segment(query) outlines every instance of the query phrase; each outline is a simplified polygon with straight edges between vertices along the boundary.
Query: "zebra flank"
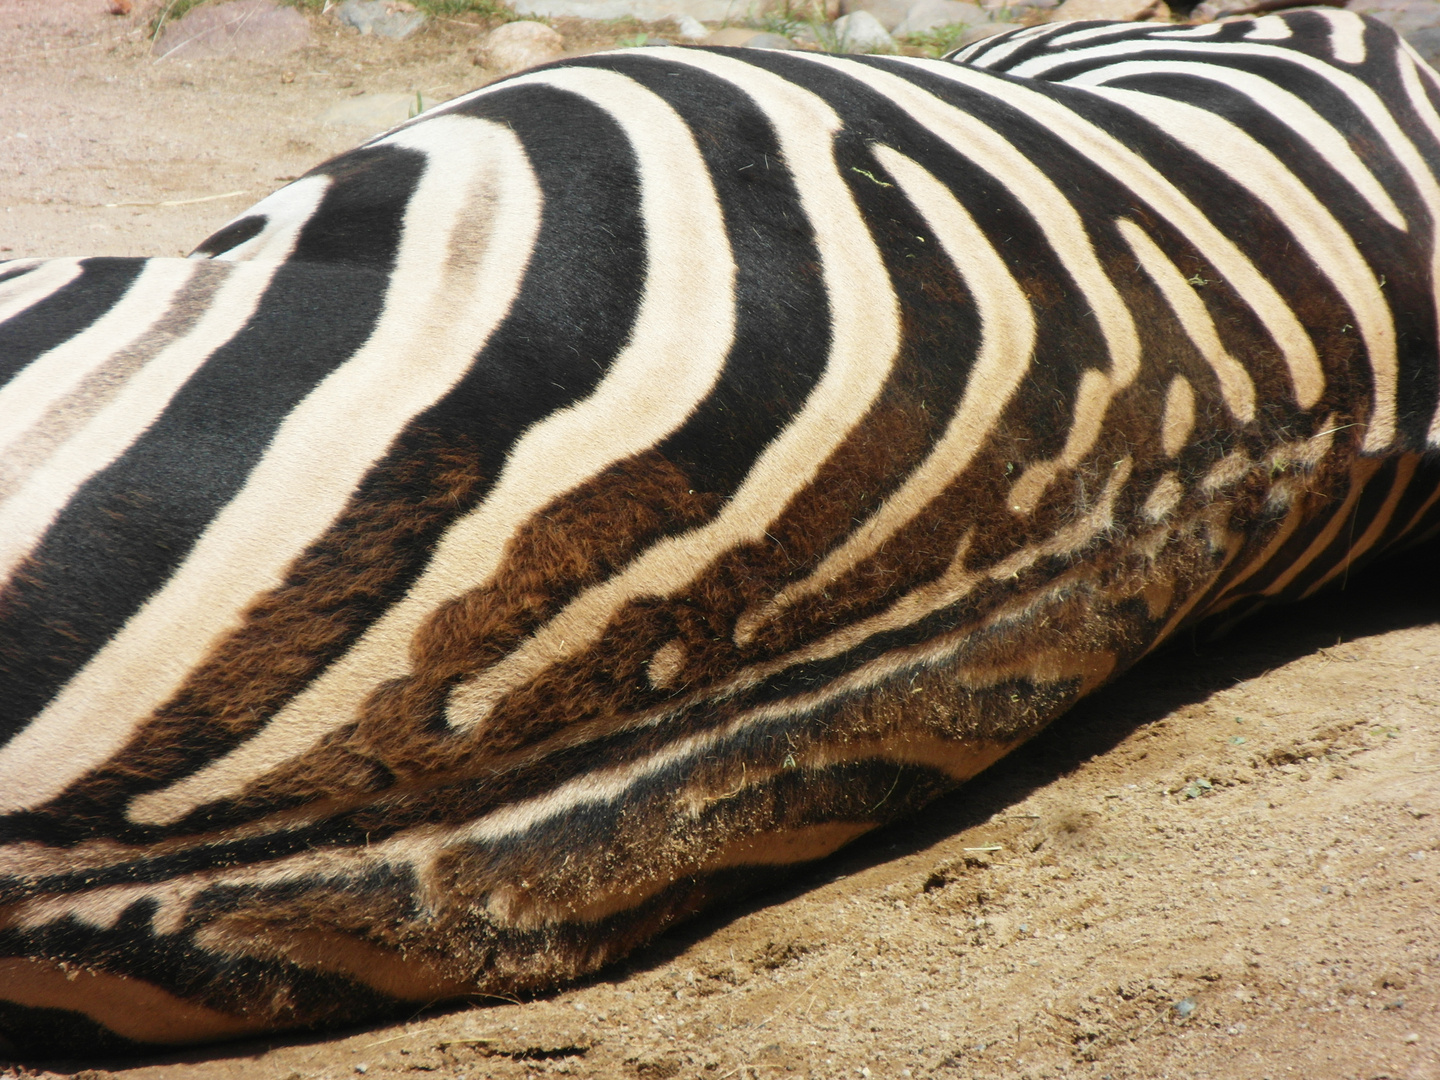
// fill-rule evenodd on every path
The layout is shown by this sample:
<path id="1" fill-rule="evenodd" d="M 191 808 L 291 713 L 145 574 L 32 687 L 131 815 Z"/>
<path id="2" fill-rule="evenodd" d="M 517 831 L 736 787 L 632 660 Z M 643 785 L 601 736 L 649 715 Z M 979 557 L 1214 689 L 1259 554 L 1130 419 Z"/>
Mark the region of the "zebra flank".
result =
<path id="1" fill-rule="evenodd" d="M 740 895 L 956 788 L 1178 632 L 1312 594 L 1356 565 L 1440 528 L 1440 360 L 1437 356 L 1440 78 L 1384 25 L 1326 8 L 1195 26 L 1058 22 L 988 38 L 942 61 L 666 46 L 584 57 L 518 75 L 447 103 L 293 181 L 202 243 L 192 259 L 26 259 L 0 264 L 0 1032 L 19 1053 L 190 1042 L 379 1018 L 447 997 L 539 991 L 596 970 L 689 915 Z"/>

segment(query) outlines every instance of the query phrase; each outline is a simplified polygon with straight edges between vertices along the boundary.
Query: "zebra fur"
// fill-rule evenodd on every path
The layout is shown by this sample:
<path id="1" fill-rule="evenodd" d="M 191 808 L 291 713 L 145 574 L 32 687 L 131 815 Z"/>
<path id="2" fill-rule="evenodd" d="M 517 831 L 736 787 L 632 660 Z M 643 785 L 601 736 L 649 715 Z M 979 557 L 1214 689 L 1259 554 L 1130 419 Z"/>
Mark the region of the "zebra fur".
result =
<path id="1" fill-rule="evenodd" d="M 1312 593 L 1356 563 L 1433 533 L 1440 522 L 1440 361 L 1437 357 L 1440 79 L 1382 25 L 1330 9 L 1188 27 L 1057 23 L 987 39 L 944 61 L 662 47 L 577 59 L 486 86 L 324 165 L 260 202 L 184 259 L 18 260 L 0 273 L 0 1033 L 23 1052 L 197 1041 L 363 1020 L 450 996 L 540 990 L 594 970 L 692 913 L 735 897 L 955 788 L 1181 630 Z"/>

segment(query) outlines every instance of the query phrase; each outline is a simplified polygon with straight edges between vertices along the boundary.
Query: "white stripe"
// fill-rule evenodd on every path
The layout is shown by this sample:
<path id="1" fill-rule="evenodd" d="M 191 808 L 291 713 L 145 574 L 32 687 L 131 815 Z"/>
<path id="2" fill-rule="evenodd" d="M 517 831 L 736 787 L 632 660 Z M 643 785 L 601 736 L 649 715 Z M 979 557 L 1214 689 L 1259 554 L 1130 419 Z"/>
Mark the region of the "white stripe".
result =
<path id="1" fill-rule="evenodd" d="M 979 226 L 949 190 L 922 166 L 889 147 L 878 145 L 871 150 L 921 214 L 971 292 L 979 315 L 981 340 L 960 401 L 945 430 L 929 455 L 879 508 L 799 586 L 777 605 L 818 589 L 878 549 L 965 470 L 986 441 L 1030 367 L 1035 343 L 1035 320 L 1028 298 Z M 1029 207 L 1069 207 L 1056 191 L 1056 204 L 1030 201 L 1011 189 Z"/>
<path id="2" fill-rule="evenodd" d="M 733 83 L 768 115 L 797 188 L 820 255 L 831 315 L 831 350 L 826 369 L 798 416 L 766 449 L 731 500 L 710 524 L 653 546 L 621 574 L 581 595 L 509 656 L 451 693 L 447 713 L 452 725 L 464 729 L 481 722 L 500 698 L 551 664 L 576 653 L 598 638 L 620 605 L 640 595 L 664 595 L 694 579 L 714 558 L 738 545 L 762 541 L 768 527 L 865 416 L 889 375 L 901 343 L 898 304 L 878 249 L 833 158 L 833 138 L 843 124 L 824 100 L 776 75 L 730 57 L 693 50 L 646 50 L 646 56 L 686 64 Z"/>
<path id="3" fill-rule="evenodd" d="M 1293 36 L 1293 31 L 1288 22 L 1280 16 L 1270 15 L 1255 20 L 1253 28 L 1245 34 L 1246 39 L 1260 41 L 1276 41 L 1287 40 Z"/>
<path id="4" fill-rule="evenodd" d="M 1099 86 L 1092 91 L 1150 120 L 1176 140 L 1250 192 L 1257 201 L 1269 207 L 1305 251 L 1317 272 L 1328 278 L 1350 309 L 1364 341 L 1373 379 L 1373 411 L 1368 420 L 1364 449 L 1370 453 L 1389 447 L 1395 436 L 1398 367 L 1394 323 L 1380 286 L 1352 239 L 1318 199 L 1274 155 L 1236 125 L 1206 110 L 1162 97 Z"/>
<path id="5" fill-rule="evenodd" d="M 639 160 L 641 210 L 646 224 L 647 274 L 641 308 L 630 339 L 590 397 L 534 424 L 517 442 L 484 504 L 447 531 L 420 580 L 366 632 L 355 646 L 284 708 L 257 735 L 191 777 L 136 801 L 130 812 L 136 821 L 173 821 L 204 802 L 237 794 L 256 776 L 300 753 L 330 730 L 351 722 L 364 699 L 381 683 L 409 674 L 411 639 L 439 606 L 490 580 L 512 535 L 544 505 L 620 460 L 648 448 L 679 426 L 712 389 L 733 343 L 735 321 L 734 266 L 720 206 L 703 159 L 687 125 L 664 100 L 623 75 L 598 69 L 572 68 L 525 74 L 504 84 L 549 86 L 585 97 L 610 113 L 625 131 Z M 448 123 L 474 123 L 445 112 L 425 124 L 404 129 L 390 140 L 442 135 Z"/>
<path id="6" fill-rule="evenodd" d="M 1127 34 L 1134 37 L 1144 36 L 1145 26 L 1141 24 L 1129 21 L 1123 21 L 1101 26 L 1093 26 L 1083 30 L 1070 31 L 1052 38 L 1046 43 L 1046 48 L 1058 51 L 1071 49 L 1076 45 L 1095 40 L 1112 37 L 1118 34 Z"/>
<path id="7" fill-rule="evenodd" d="M 1330 41 L 1332 54 L 1338 62 L 1354 65 L 1364 63 L 1367 55 L 1364 39 L 1365 23 L 1361 17 L 1353 13 L 1324 7 L 1311 8 L 1311 13 L 1327 20 L 1330 25 Z"/>
<path id="8" fill-rule="evenodd" d="M 267 222 L 255 236 L 215 257 L 223 261 L 283 261 L 291 255 L 302 229 L 318 208 L 334 182 L 328 175 L 318 174 L 299 179 L 268 196 L 235 218 L 229 224 L 258 215 L 266 215 Z"/>
<path id="9" fill-rule="evenodd" d="M 1136 223 L 1126 218 L 1116 221 L 1117 229 L 1130 246 L 1140 264 L 1161 292 L 1187 335 L 1215 374 L 1227 409 L 1235 419 L 1247 424 L 1253 420 L 1255 409 L 1255 387 L 1245 367 L 1226 350 L 1206 306 L 1184 276 L 1159 247 Z"/>
<path id="10" fill-rule="evenodd" d="M 0 507 L 0 580 L 7 578 L 34 547 L 83 483 L 118 459 L 162 413 L 174 395 L 215 350 L 221 347 L 248 322 L 279 264 L 266 262 L 250 264 L 232 275 L 214 297 L 212 311 L 183 336 L 147 362 L 87 425 L 77 432 L 39 468 L 30 473 L 14 495 Z"/>
<path id="11" fill-rule="evenodd" d="M 370 338 L 354 357 L 323 380 L 288 416 L 242 489 L 219 514 L 169 581 L 136 613 L 30 726 L 0 751 L 0 774 L 12 778 L 0 788 L 0 809 L 19 809 L 41 803 L 114 754 L 153 711 L 174 693 L 194 666 L 233 628 L 254 598 L 280 583 L 287 565 L 340 514 L 360 478 L 408 421 L 453 385 L 507 311 L 519 285 L 538 226 L 540 195 L 517 139 L 505 126 L 457 117 L 396 135 L 395 142 L 427 154 L 427 167 L 407 214 L 385 307 Z M 497 188 L 492 241 L 481 254 L 451 246 L 452 230 L 467 208 Z M 263 285 L 279 264 L 264 261 L 238 264 L 230 279 Z M 227 316 L 253 306 L 216 299 L 216 311 Z M 69 755 L 56 755 L 55 746 L 71 747 Z"/>
<path id="12" fill-rule="evenodd" d="M 29 272 L 0 282 L 0 324 L 45 299 L 79 277 L 82 272 L 81 259 L 26 260 L 39 267 Z M 26 263 L 19 261 L 0 263 L 0 269 L 9 269 Z"/>
<path id="13" fill-rule="evenodd" d="M 1195 418 L 1194 393 L 1190 383 L 1182 374 L 1176 374 L 1170 382 L 1161 422 L 1162 449 L 1166 457 L 1173 458 L 1185 447 L 1194 428 Z"/>
<path id="14" fill-rule="evenodd" d="M 951 62 L 971 64 L 976 67 L 985 68 L 1000 63 L 1016 51 L 1048 35 L 1052 35 L 1063 31 L 1065 23 L 1042 25 L 1013 32 L 1003 44 L 995 44 L 983 39 L 955 56 Z M 971 59 L 976 52 L 983 53 L 976 59 Z"/>
<path id="15" fill-rule="evenodd" d="M 1400 231 L 1407 231 L 1408 227 L 1401 212 L 1369 169 L 1354 152 L 1345 137 L 1304 100 L 1269 80 L 1239 69 L 1208 63 L 1188 61 L 1140 60 L 1109 65 L 1063 81 L 1065 85 L 1092 88 L 1135 75 L 1176 74 L 1205 79 L 1222 84 L 1243 94 L 1290 128 L 1305 141 L 1388 223 Z M 1124 88 L 1130 92 L 1147 93 L 1143 85 Z M 1156 94 L 1158 100 L 1171 100 L 1164 95 Z"/>
<path id="16" fill-rule="evenodd" d="M 1310 408 L 1318 401 L 1324 387 L 1324 375 L 1313 343 L 1289 306 L 1242 252 L 1163 175 L 1123 143 L 1050 97 L 1011 82 L 1001 82 L 993 77 L 955 65 L 930 65 L 923 61 L 903 59 L 895 62 L 908 63 L 980 91 L 1020 109 L 1141 198 L 1176 227 L 1252 309 L 1283 354 L 1300 406 Z"/>
<path id="17" fill-rule="evenodd" d="M 195 263 L 181 259 L 150 259 L 122 297 L 87 328 L 38 357 L 15 378 L 0 388 L 0 455 L 13 448 L 34 424 L 99 366 L 130 345 L 165 316 L 176 295 L 194 273 Z"/>
<path id="18" fill-rule="evenodd" d="M 1177 29 L 1156 30 L 1151 36 L 1163 39 L 1183 39 L 1204 38 L 1214 36 L 1221 32 L 1227 25 L 1223 22 L 1214 22 L 1207 24 Z"/>

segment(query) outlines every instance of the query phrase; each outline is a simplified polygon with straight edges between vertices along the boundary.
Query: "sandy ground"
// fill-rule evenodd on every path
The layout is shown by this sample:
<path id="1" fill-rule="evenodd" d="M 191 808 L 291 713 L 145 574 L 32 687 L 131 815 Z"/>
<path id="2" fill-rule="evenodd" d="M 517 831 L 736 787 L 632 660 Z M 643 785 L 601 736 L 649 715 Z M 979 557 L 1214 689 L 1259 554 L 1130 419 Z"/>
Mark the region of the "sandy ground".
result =
<path id="1" fill-rule="evenodd" d="M 1308 604 L 1263 616 L 1218 643 L 1180 642 L 1060 722 L 1033 744 L 915 821 L 866 840 L 774 893 L 681 930 L 591 983 L 539 1000 L 458 1005 L 394 1025 L 332 1035 L 232 1044 L 142 1061 L 0 1062 L 0 1076 L 123 1076 L 128 1080 L 302 1080 L 365 1076 L 726 1078 L 845 1077 L 1409 1080 L 1440 1079 L 1440 546 L 1432 545 Z M 484 79 L 469 59 L 482 27 L 443 22 L 400 44 L 362 39 L 317 20 L 318 46 L 280 62 L 155 63 L 146 50 L 142 16 L 108 17 L 102 0 L 0 0 L 0 256 L 180 254 L 277 184 L 374 132 L 319 124 L 320 113 L 355 93 L 418 92 L 444 100 Z"/>

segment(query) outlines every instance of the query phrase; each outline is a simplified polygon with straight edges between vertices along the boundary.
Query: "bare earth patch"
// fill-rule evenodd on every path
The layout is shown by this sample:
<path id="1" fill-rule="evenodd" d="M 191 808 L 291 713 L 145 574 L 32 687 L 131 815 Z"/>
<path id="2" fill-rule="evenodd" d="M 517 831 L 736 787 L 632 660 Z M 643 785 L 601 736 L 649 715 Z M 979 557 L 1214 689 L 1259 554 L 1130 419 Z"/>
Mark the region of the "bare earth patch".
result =
<path id="1" fill-rule="evenodd" d="M 1218 643 L 1180 641 L 920 819 L 874 836 L 752 904 L 684 928 L 591 983 L 537 1000 L 454 1006 L 373 1030 L 216 1046 L 149 1060 L 0 1064 L 0 1076 L 117 1075 L 132 1080 L 574 1076 L 643 1078 L 900 1077 L 1278 1080 L 1440 1079 L 1440 548 L 1434 544 L 1318 600 L 1261 616 Z M 0 255 L 178 255 L 281 182 L 375 132 L 318 123 L 324 110 L 356 94 L 406 92 L 443 101 L 484 81 L 470 59 L 485 26 L 476 20 L 435 23 L 400 44 L 363 38 L 316 18 L 317 45 L 282 61 L 153 62 L 144 35 L 145 5 L 126 18 L 105 15 L 105 0 L 0 0 Z M 634 26 L 580 30 L 560 24 L 572 49 L 607 44 Z"/>

